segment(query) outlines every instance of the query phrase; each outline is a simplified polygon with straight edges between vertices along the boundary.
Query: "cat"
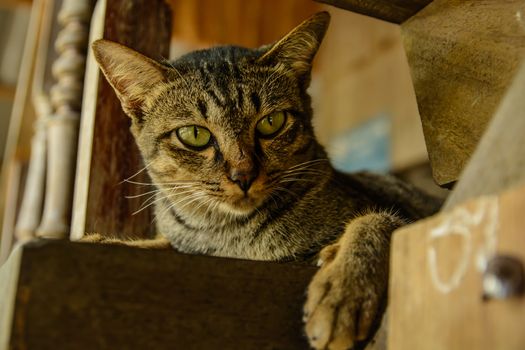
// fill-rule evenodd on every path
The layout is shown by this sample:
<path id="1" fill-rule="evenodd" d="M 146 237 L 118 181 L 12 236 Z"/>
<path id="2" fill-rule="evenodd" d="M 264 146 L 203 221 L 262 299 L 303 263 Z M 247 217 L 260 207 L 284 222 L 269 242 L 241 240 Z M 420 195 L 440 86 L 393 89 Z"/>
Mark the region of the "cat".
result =
<path id="1" fill-rule="evenodd" d="M 323 148 L 316 140 L 312 124 L 311 99 L 307 92 L 310 83 L 312 62 L 328 27 L 330 16 L 326 11 L 312 16 L 275 43 L 254 49 L 232 46 L 221 46 L 189 53 L 174 61 L 155 61 L 119 44 L 104 40 L 93 43 L 94 55 L 103 73 L 115 91 L 125 112 L 131 119 L 131 129 L 153 183 L 157 185 L 155 204 L 158 236 L 156 240 L 128 242 L 132 245 L 150 247 L 171 246 L 181 252 L 258 260 L 320 262 L 321 267 L 309 285 L 304 312 L 305 330 L 311 346 L 317 349 L 346 349 L 369 340 L 377 327 L 385 306 L 388 278 L 390 236 L 396 228 L 436 212 L 441 203 L 393 177 L 367 173 L 343 174 L 332 167 Z M 102 237 L 101 241 L 116 242 Z"/>

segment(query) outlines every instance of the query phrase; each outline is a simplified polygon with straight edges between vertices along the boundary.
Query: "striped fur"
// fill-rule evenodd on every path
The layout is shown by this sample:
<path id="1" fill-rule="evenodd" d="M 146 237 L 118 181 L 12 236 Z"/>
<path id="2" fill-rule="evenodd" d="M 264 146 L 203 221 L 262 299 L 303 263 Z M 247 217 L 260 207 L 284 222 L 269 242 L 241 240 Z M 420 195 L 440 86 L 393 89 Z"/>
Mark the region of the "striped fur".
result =
<path id="1" fill-rule="evenodd" d="M 420 194 L 390 178 L 373 178 L 363 175 L 342 175 L 332 168 L 323 149 L 316 140 L 313 132 L 311 102 L 307 92 L 311 63 L 325 33 L 329 18 L 326 13 L 321 13 L 301 25 L 275 44 L 258 49 L 224 46 L 193 52 L 174 61 L 158 63 L 116 43 L 101 41 L 94 43 L 94 51 L 104 73 L 116 91 L 126 112 L 132 119 L 132 130 L 156 189 L 145 205 L 153 203 L 159 232 L 167 237 L 176 249 L 187 252 L 263 260 L 304 259 L 316 253 L 320 248 L 341 235 L 347 222 L 361 213 L 375 209 L 401 212 L 410 220 L 429 214 L 436 207 L 416 208 L 425 202 L 421 200 L 414 206 Z M 190 150 L 179 141 L 174 130 L 184 125 L 198 125 L 208 128 L 213 136 L 212 145 L 201 151 Z M 277 111 L 287 111 L 288 118 L 282 131 L 272 139 L 260 139 L 255 132 L 256 124 L 262 117 Z M 257 176 L 246 196 L 228 177 L 228 171 L 246 163 L 256 170 Z"/>

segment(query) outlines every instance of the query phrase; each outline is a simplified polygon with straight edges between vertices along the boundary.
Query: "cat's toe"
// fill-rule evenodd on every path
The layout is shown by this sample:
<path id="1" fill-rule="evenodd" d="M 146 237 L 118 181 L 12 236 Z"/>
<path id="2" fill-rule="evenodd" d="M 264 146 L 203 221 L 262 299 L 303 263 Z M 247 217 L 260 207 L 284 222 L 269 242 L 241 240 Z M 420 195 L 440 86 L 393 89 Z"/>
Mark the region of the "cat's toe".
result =
<path id="1" fill-rule="evenodd" d="M 373 324 L 377 315 L 378 309 L 378 303 L 373 300 L 374 299 L 369 299 L 364 302 L 361 308 L 361 312 L 359 314 L 359 318 L 358 322 L 357 329 L 356 339 L 360 341 L 366 340 L 369 336 Z"/>
<path id="2" fill-rule="evenodd" d="M 319 305 L 314 311 L 314 312 L 306 324 L 305 329 L 309 342 L 312 347 L 316 349 L 325 349 L 329 342 L 331 337 L 333 321 L 335 317 L 335 314 L 333 308 L 327 307 L 324 305 Z"/>
<path id="3" fill-rule="evenodd" d="M 341 246 L 337 243 L 325 247 L 320 251 L 317 266 L 322 266 L 332 262 L 334 259 L 340 247 Z"/>
<path id="4" fill-rule="evenodd" d="M 354 320 L 343 313 L 338 313 L 338 320 L 335 324 L 332 337 L 329 344 L 328 343 L 327 349 L 332 350 L 343 350 L 352 349 L 354 345 L 355 341 L 355 335 L 353 322 Z"/>
<path id="5" fill-rule="evenodd" d="M 304 311 L 305 331 L 311 346 L 316 349 L 344 350 L 352 348 L 356 342 L 367 340 L 372 330 L 379 309 L 381 293 L 377 292 L 373 283 L 369 281 L 365 283 L 359 278 L 353 275 L 352 270 L 347 268 L 348 265 L 338 260 L 334 260 L 329 264 L 325 265 L 316 273 L 309 286 Z"/>
<path id="6" fill-rule="evenodd" d="M 337 265 L 330 265 L 322 268 L 314 277 L 309 287 L 307 301 L 305 305 L 305 331 L 311 346 L 316 349 L 329 349 L 342 350 L 350 348 L 353 344 L 355 339 L 355 330 L 356 316 L 354 304 L 348 296 L 348 289 L 341 283 L 340 272 L 337 268 Z"/>

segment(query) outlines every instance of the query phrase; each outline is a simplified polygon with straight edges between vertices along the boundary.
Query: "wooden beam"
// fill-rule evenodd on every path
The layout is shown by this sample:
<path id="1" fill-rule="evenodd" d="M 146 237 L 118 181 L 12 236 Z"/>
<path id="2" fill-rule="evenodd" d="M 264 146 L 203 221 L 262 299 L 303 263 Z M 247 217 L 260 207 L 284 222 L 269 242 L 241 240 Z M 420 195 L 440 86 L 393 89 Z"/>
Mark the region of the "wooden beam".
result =
<path id="1" fill-rule="evenodd" d="M 522 153 L 525 147 L 525 98 L 525 59 L 521 68 L 498 108 L 479 144 L 466 166 L 456 186 L 445 204 L 445 208 L 451 208 L 467 200 L 478 196 L 495 194 L 509 188 L 518 186 L 525 183 L 525 158 Z"/>
<path id="2" fill-rule="evenodd" d="M 402 33 L 420 113 L 434 178 L 439 185 L 449 186 L 455 182 L 475 148 L 525 55 L 525 38 L 524 23 L 522 19 L 523 0 L 493 0 L 473 1 L 435 0 L 409 20 L 402 24 Z"/>
<path id="3" fill-rule="evenodd" d="M 488 300 L 483 296 L 492 290 L 492 295 L 500 294 L 492 288 L 497 287 L 495 270 L 489 275 L 483 275 L 493 257 L 506 256 L 525 262 L 525 236 L 523 232 L 523 213 L 525 209 L 525 186 L 497 196 L 484 197 L 472 200 L 446 212 L 400 229 L 394 234 L 391 258 L 390 301 L 388 349 L 393 350 L 415 349 L 422 350 L 461 350 L 465 349 L 488 350 L 496 349 L 517 350 L 525 348 L 525 334 L 522 329 L 525 319 L 525 297 L 516 297 Z M 517 283 L 517 279 L 501 288 L 499 292 Z M 509 270 L 502 268 L 501 272 L 510 278 Z"/>
<path id="4" fill-rule="evenodd" d="M 405 21 L 429 4 L 433 0 L 316 0 L 316 1 L 361 14 L 386 21 L 399 24 Z"/>
<path id="5" fill-rule="evenodd" d="M 83 100 L 92 107 L 93 113 L 86 115 L 83 110 L 82 116 L 81 135 L 72 227 L 72 237 L 79 238 L 85 232 L 97 232 L 108 235 L 124 237 L 146 237 L 153 233 L 152 216 L 150 211 L 145 210 L 136 215 L 131 214 L 140 207 L 142 201 L 138 198 L 127 200 L 126 196 L 138 194 L 145 188 L 122 181 L 144 168 L 141 156 L 129 129 L 130 121 L 122 110 L 120 103 L 111 87 L 103 77 L 94 79 L 90 76 L 99 72 L 95 65 L 94 71 L 86 77 L 87 81 L 93 81 L 96 85 L 95 89 L 85 86 L 86 90 L 95 92 Z M 163 0 L 108 0 L 100 3 L 96 6 L 104 6 L 102 13 L 103 38 L 123 44 L 153 58 L 168 58 L 171 28 L 171 12 L 168 4 Z M 145 170 L 133 177 L 135 182 L 150 182 Z"/>
<path id="6" fill-rule="evenodd" d="M 14 349 L 106 349 L 308 349 L 302 330 L 302 308 L 306 287 L 316 268 L 304 265 L 249 261 L 180 254 L 172 250 L 146 250 L 135 248 L 60 241 L 41 241 L 22 247 L 9 258 L 18 263 L 6 264 L 2 269 L 11 269 L 16 271 L 2 272 L 5 279 L 0 281 L 0 286 L 5 286 L 9 279 L 18 273 L 18 282 L 15 289 L 16 300 L 10 344 Z"/>

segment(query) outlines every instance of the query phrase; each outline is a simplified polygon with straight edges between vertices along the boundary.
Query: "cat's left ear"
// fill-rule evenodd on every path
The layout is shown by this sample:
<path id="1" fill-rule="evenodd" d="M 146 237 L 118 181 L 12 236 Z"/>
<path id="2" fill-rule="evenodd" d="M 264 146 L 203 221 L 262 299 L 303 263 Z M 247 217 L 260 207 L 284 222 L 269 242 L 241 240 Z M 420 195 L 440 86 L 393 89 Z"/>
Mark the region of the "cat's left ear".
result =
<path id="1" fill-rule="evenodd" d="M 120 101 L 124 111 L 132 118 L 139 118 L 150 93 L 158 84 L 166 81 L 167 72 L 165 67 L 153 60 L 129 48 L 117 43 L 106 40 L 97 40 L 92 44 L 94 55 L 102 71 L 115 91 Z"/>
<path id="2" fill-rule="evenodd" d="M 279 41 L 271 46 L 269 50 L 262 55 L 257 61 L 264 64 L 271 64 L 284 63 L 295 71 L 297 75 L 302 76 L 310 73 L 312 61 L 319 47 L 328 27 L 330 20 L 330 16 L 328 12 L 318 12 L 295 28 Z"/>

